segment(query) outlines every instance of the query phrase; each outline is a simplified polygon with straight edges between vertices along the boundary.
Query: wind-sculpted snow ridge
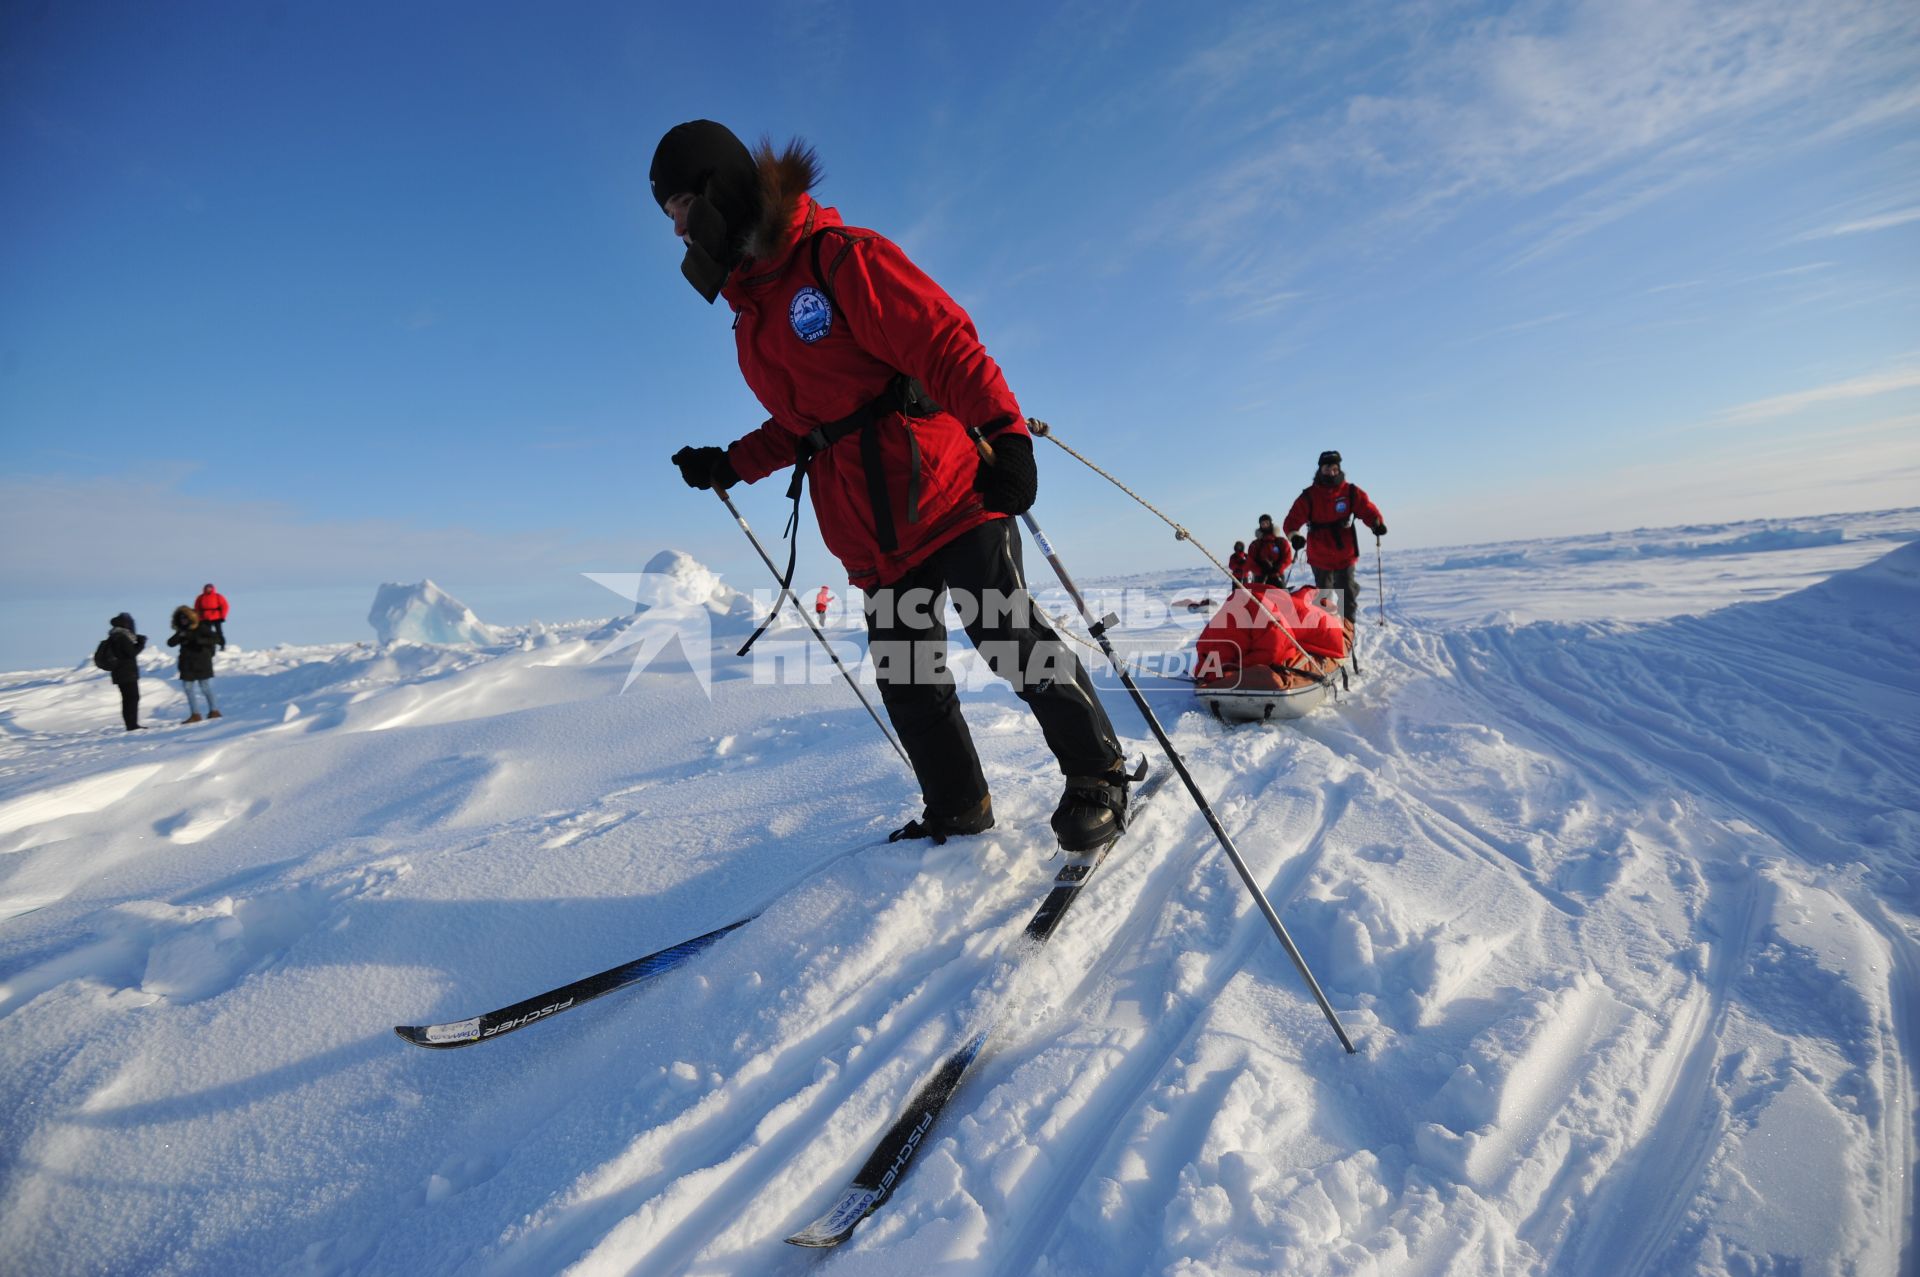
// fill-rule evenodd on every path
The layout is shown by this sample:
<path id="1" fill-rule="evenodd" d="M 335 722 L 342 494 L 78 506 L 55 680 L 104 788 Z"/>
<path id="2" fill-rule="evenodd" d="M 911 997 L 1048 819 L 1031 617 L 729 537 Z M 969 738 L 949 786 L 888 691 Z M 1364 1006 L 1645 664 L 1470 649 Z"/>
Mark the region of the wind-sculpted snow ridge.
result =
<path id="1" fill-rule="evenodd" d="M 112 692 L 81 671 L 0 677 L 0 1099 L 0 1245 L 18 1271 L 369 1273 L 1308 1274 L 1830 1275 L 1911 1272 L 1920 997 L 1920 572 L 1919 517 L 1790 521 L 1799 547 L 1663 560 L 1698 597 L 1630 622 L 1566 585 L 1569 543 L 1513 543 L 1514 561 L 1422 577 L 1390 560 L 1388 627 L 1363 596 L 1365 678 L 1337 704 L 1284 729 L 1215 723 L 1172 681 L 1146 689 L 1361 1048 L 1347 1057 L 1179 790 L 1160 795 L 1019 985 L 982 988 L 1053 873 L 1044 825 L 1059 783 L 1023 707 L 1002 689 L 969 698 L 1001 824 L 939 848 L 883 841 L 918 795 L 843 686 L 757 686 L 716 636 L 711 701 L 681 661 L 630 672 L 588 624 L 477 649 L 345 648 L 239 654 L 221 668 L 223 721 L 132 735 L 111 734 Z M 885 1209 L 825 1258 L 780 1241 L 824 1209 L 918 1082 L 989 1006 L 1005 1018 Z M 388 1030 L 513 1001 L 765 907 L 683 969 L 471 1050 L 420 1052 Z M 1733 542 L 1754 528 L 1627 534 L 1646 542 Z M 1136 751 L 1145 729 L 1109 697 Z"/>

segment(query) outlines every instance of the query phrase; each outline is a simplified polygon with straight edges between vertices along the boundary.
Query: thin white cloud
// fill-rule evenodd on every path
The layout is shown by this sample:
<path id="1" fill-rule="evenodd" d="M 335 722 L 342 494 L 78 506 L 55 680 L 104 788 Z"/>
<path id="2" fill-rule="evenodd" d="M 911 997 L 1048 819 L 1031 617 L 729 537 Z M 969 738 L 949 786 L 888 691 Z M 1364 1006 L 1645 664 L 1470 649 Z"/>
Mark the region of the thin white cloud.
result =
<path id="1" fill-rule="evenodd" d="M 1920 98 L 1904 87 L 1916 75 L 1920 9 L 1865 0 L 1838 0 L 1811 7 L 1797 0 L 1759 0 L 1732 6 L 1705 0 L 1577 0 L 1573 3 L 1522 4 L 1493 19 L 1424 8 L 1410 19 L 1367 4 L 1321 11 L 1339 31 L 1304 35 L 1291 14 L 1273 27 L 1285 40 L 1243 28 L 1189 59 L 1175 74 L 1175 84 L 1206 84 L 1192 99 L 1198 110 L 1233 108 L 1241 120 L 1260 77 L 1319 109 L 1278 108 L 1246 143 L 1239 164 L 1156 211 L 1157 234 L 1190 241 L 1206 255 L 1213 245 L 1274 236 L 1276 227 L 1303 224 L 1325 195 L 1370 201 L 1366 218 L 1333 219 L 1332 244 L 1372 248 L 1390 231 L 1402 240 L 1420 234 L 1472 201 L 1498 197 L 1544 201 L 1545 209 L 1519 231 L 1530 245 L 1517 260 L 1529 261 L 1719 172 L 1845 131 L 1920 111 Z M 1376 67 L 1363 84 L 1354 82 L 1355 64 Z M 1268 278 L 1263 288 L 1277 291 L 1286 279 Z M 1344 67 L 1310 59 L 1350 59 Z"/>
<path id="2" fill-rule="evenodd" d="M 1834 227 L 1822 233 L 1822 237 L 1833 237 L 1878 231 L 1888 229 L 1920 220 L 1920 206 L 1878 216 L 1862 219 Z"/>
<path id="3" fill-rule="evenodd" d="M 1793 278 L 1833 268 L 1836 262 L 1822 260 L 1771 270 L 1713 279 L 1694 279 L 1653 286 L 1645 290 L 1648 296 L 1709 287 L 1727 288 L 1771 280 Z"/>
<path id="4" fill-rule="evenodd" d="M 1708 425 L 1739 425 L 1794 415 L 1816 406 L 1841 401 L 1860 399 L 1920 387 L 1920 367 L 1909 366 L 1881 371 L 1792 393 L 1775 396 L 1732 407 L 1716 415 Z"/>

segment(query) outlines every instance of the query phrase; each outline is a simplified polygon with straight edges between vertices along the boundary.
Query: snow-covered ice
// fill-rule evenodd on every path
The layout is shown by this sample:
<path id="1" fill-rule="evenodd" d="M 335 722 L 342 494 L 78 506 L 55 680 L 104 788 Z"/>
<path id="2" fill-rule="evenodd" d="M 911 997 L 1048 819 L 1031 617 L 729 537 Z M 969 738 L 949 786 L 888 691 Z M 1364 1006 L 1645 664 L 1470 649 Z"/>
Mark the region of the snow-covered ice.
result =
<path id="1" fill-rule="evenodd" d="M 408 642 L 441 645 L 489 644 L 498 641 L 498 633 L 478 618 L 465 604 L 445 593 L 431 579 L 414 584 L 384 583 L 378 590 L 368 618 L 380 643 Z"/>
<path id="2" fill-rule="evenodd" d="M 754 609 L 685 555 L 648 565 L 711 620 L 711 653 L 653 644 L 637 677 L 619 642 L 658 600 L 614 621 L 493 631 L 429 586 L 405 587 L 382 644 L 227 651 L 218 668 L 223 720 L 189 726 L 166 648 L 144 658 L 146 734 L 119 732 L 115 694 L 92 668 L 0 675 L 0 1246 L 10 1272 L 1126 1274 L 1888 1274 L 1915 1271 L 1915 1067 L 1920 1045 L 1920 510 L 1388 554 L 1386 627 L 1364 563 L 1363 678 L 1338 704 L 1286 728 L 1217 724 L 1170 678 L 1148 692 L 1361 1048 L 1346 1056 L 1179 788 L 1156 798 L 1022 985 L 1005 991 L 1003 1030 L 957 1094 L 892 1202 L 836 1253 L 800 1252 L 780 1241 L 827 1206 L 917 1083 L 982 1010 L 978 990 L 1052 875 L 1044 828 L 1059 782 L 1022 706 L 960 662 L 1001 826 L 938 848 L 883 841 L 916 797 L 898 759 L 838 680 L 761 687 L 732 652 Z M 389 1026 L 463 1017 L 765 910 L 685 968 L 497 1041 L 446 1053 L 407 1046 Z M 1204 619 L 1176 612 L 1123 633 L 1130 645 L 1178 644 Z M 1199 569 L 1111 581 L 1179 597 L 1212 588 Z M 1141 753 L 1151 738 L 1123 695 L 1108 690 L 1117 724 Z"/>

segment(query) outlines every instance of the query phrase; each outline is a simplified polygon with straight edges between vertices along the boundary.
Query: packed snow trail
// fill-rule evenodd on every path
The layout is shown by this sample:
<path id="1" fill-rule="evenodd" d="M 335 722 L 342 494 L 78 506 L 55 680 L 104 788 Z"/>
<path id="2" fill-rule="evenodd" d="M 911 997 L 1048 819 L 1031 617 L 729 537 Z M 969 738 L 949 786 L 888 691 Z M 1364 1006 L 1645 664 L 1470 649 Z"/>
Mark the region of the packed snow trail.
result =
<path id="1" fill-rule="evenodd" d="M 875 844 L 913 798 L 891 752 L 841 686 L 759 688 L 716 653 L 714 699 L 671 657 L 616 696 L 627 670 L 588 626 L 506 637 L 498 647 L 242 653 L 222 673 L 222 723 L 121 737 L 84 671 L 0 678 L 0 896 L 17 903 L 0 940 L 0 1243 L 25 1271 L 960 1273 L 1882 1273 L 1911 1266 L 1920 931 L 1920 675 L 1911 658 L 1920 572 L 1920 518 L 1879 516 L 1865 546 L 1809 520 L 1768 541 L 1740 528 L 1516 546 L 1486 569 L 1390 567 L 1391 628 L 1368 628 L 1368 675 L 1339 706 L 1284 729 L 1215 724 L 1172 682 L 1151 694 L 1361 1048 L 1346 1057 L 1191 807 L 1163 793 L 1061 929 L 888 1207 L 824 1261 L 785 1246 L 962 1031 L 983 980 L 1053 869 L 1044 821 L 1058 788 L 1021 705 L 991 688 L 969 704 L 1002 824 L 944 847 Z M 388 1030 L 507 1002 L 724 923 L 769 897 L 766 913 L 678 971 L 474 1051 L 421 1052 Z M 1632 623 L 1572 615 L 1581 554 L 1611 581 L 1644 557 L 1707 591 L 1774 598 Z M 1483 623 L 1531 573 L 1559 620 Z M 1136 751 L 1144 733 L 1110 697 Z"/>

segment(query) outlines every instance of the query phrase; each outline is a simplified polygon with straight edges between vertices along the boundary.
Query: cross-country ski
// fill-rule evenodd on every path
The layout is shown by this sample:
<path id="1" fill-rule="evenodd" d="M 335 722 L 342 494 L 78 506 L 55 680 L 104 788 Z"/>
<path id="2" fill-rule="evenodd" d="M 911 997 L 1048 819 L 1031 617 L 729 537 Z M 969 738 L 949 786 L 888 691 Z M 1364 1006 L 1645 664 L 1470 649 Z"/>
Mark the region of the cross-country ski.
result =
<path id="1" fill-rule="evenodd" d="M 941 1062 L 933 1074 L 918 1088 L 897 1120 L 889 1127 L 845 1191 L 822 1217 L 785 1240 L 795 1245 L 814 1248 L 832 1247 L 845 1240 L 862 1220 L 879 1208 L 911 1166 L 912 1159 L 971 1065 L 994 1032 L 995 1020 L 992 1014 Z M 985 987 L 1003 992 L 1026 962 L 1034 960 L 1093 878 L 1115 844 L 1126 836 L 1123 831 L 1110 841 L 1063 864 L 1013 950 L 1002 960 Z M 1136 794 L 1136 803 L 1143 803 L 1165 783 L 1165 773 L 1156 773 Z"/>

